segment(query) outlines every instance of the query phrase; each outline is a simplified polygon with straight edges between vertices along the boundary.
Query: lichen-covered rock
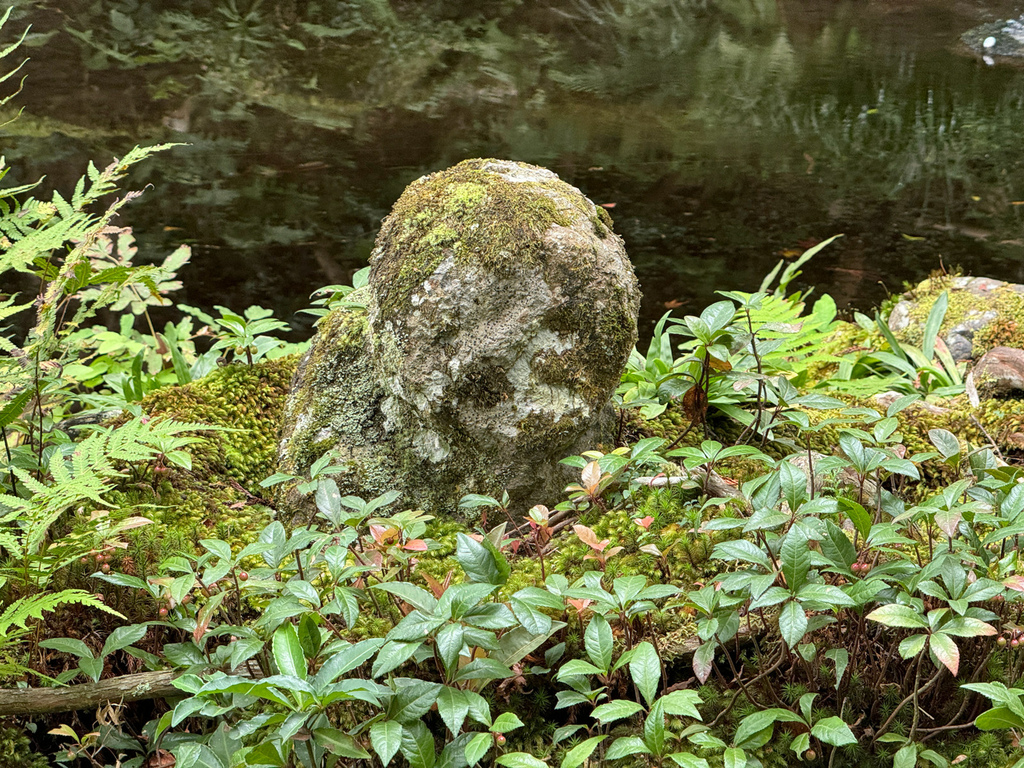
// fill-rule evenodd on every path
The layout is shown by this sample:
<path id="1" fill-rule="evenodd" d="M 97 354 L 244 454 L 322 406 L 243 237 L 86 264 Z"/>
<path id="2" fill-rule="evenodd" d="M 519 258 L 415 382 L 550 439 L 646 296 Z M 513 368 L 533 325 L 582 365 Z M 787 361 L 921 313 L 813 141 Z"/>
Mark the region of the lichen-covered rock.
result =
<path id="1" fill-rule="evenodd" d="M 362 299 L 366 307 L 345 307 L 324 318 L 308 354 L 300 366 L 286 410 L 280 453 L 281 470 L 300 473 L 328 449 L 335 448 L 345 461 L 346 473 L 335 476 L 348 492 L 369 496 L 399 487 L 407 505 L 434 511 L 452 511 L 464 493 L 510 494 L 522 502 L 548 501 L 568 481 L 557 460 L 607 438 L 608 401 L 635 340 L 639 293 L 631 265 L 605 211 L 546 169 L 508 161 L 468 160 L 448 170 L 419 179 L 408 187 L 383 225 L 371 258 L 371 274 Z"/>
<path id="2" fill-rule="evenodd" d="M 976 359 L 995 346 L 1024 346 L 1024 285 L 1013 284 L 989 278 L 964 276 L 944 276 L 926 280 L 904 294 L 891 311 L 888 320 L 889 327 L 900 339 L 920 347 L 923 337 L 924 325 L 935 301 L 943 292 L 947 292 L 949 304 L 940 332 L 954 359 L 961 360 Z"/>

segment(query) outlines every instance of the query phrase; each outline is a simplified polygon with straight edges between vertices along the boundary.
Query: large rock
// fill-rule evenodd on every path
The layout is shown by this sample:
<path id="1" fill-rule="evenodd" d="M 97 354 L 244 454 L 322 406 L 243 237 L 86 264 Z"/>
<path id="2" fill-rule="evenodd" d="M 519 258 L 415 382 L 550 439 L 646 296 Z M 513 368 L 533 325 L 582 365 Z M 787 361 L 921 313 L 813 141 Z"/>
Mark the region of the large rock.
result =
<path id="1" fill-rule="evenodd" d="M 557 460 L 610 438 L 611 409 L 608 403 L 636 337 L 639 290 L 630 263 L 605 211 L 546 169 L 497 160 L 471 160 L 411 183 L 385 220 L 372 255 L 369 285 L 351 296 L 366 306 L 337 309 L 324 319 L 296 375 L 286 409 L 279 459 L 282 471 L 302 473 L 329 448 L 340 452 L 346 472 L 335 476 L 344 491 L 369 497 L 397 487 L 404 492 L 404 505 L 432 511 L 452 511 L 464 493 L 509 494 L 522 504 L 550 501 L 570 479 Z"/>

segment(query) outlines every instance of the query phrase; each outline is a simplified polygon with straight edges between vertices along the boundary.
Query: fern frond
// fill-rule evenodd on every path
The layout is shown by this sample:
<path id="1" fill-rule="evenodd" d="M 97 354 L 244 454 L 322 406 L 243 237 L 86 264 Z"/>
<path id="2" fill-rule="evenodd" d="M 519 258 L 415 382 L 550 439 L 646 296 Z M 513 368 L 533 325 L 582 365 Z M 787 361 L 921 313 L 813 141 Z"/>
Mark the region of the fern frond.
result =
<path id="1" fill-rule="evenodd" d="M 11 640 L 24 633 L 16 630 L 14 636 L 10 635 L 11 628 L 15 627 L 23 631 L 28 631 L 28 622 L 33 619 L 43 619 L 43 612 L 52 612 L 62 605 L 77 604 L 95 608 L 124 619 L 123 615 L 111 609 L 96 598 L 93 594 L 80 589 L 69 589 L 56 593 L 34 595 L 23 597 L 10 604 L 0 616 L 0 643 Z"/>

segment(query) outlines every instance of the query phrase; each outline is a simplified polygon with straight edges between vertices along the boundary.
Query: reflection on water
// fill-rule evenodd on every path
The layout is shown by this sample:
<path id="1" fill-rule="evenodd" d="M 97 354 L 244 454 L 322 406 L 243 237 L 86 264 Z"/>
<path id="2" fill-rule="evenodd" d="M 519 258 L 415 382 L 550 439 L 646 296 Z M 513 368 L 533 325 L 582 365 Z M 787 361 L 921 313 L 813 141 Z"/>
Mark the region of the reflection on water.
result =
<path id="1" fill-rule="evenodd" d="M 202 305 L 259 303 L 290 316 L 320 284 L 343 282 L 365 261 L 380 221 L 409 180 L 472 156 L 506 157 L 548 166 L 610 210 L 642 281 L 646 324 L 670 306 L 695 312 L 719 289 L 753 289 L 774 264 L 839 231 L 846 235 L 806 269 L 806 279 L 845 303 L 864 307 L 943 264 L 1011 280 L 1024 280 L 1024 169 L 1019 137 L 1024 118 L 1024 73 L 1008 66 L 988 66 L 961 46 L 960 34 L 978 24 L 1019 15 L 1009 3 L 734 0 L 497 0 L 489 2 L 279 2 L 81 0 L 31 15 L 37 32 L 22 117 L 1 130 L 12 184 L 46 174 L 49 184 L 69 190 L 89 159 L 102 163 L 134 143 L 171 140 L 189 143 L 149 162 L 135 180 L 153 186 L 129 214 L 143 253 L 162 258 L 178 242 L 194 244 L 181 301 Z"/>

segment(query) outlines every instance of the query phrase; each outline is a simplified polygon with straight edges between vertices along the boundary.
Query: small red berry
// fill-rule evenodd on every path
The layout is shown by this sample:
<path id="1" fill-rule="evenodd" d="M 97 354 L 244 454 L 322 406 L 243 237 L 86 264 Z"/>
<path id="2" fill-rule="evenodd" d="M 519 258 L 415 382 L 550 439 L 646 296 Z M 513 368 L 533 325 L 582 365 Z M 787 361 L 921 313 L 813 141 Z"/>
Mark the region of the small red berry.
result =
<path id="1" fill-rule="evenodd" d="M 808 749 L 805 753 L 805 760 L 812 760 L 816 759 L 816 752 L 812 749 Z"/>
<path id="2" fill-rule="evenodd" d="M 107 563 L 103 563 L 101 567 L 101 571 L 104 573 L 109 573 L 111 569 L 111 566 Z"/>
<path id="3" fill-rule="evenodd" d="M 1000 636 L 996 641 L 998 646 L 1001 647 L 1005 647 L 1007 644 L 1007 640 L 1005 636 Z"/>
<path id="4" fill-rule="evenodd" d="M 167 607 L 161 607 L 158 612 L 159 616 L 162 618 L 167 616 L 169 612 Z"/>
<path id="5" fill-rule="evenodd" d="M 182 598 L 181 603 L 185 605 L 186 605 L 192 602 L 192 597 L 189 593 Z"/>
<path id="6" fill-rule="evenodd" d="M 244 581 L 248 580 L 249 576 L 249 574 L 245 571 L 241 571 L 238 575 L 239 580 Z"/>
<path id="7" fill-rule="evenodd" d="M 506 738 L 503 734 L 499 733 L 495 735 L 495 740 L 497 744 L 502 745 L 506 743 Z"/>
<path id="8" fill-rule="evenodd" d="M 83 564 L 88 564 L 89 561 L 87 557 L 82 557 L 80 561 Z"/>

